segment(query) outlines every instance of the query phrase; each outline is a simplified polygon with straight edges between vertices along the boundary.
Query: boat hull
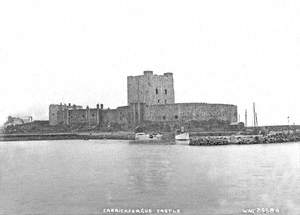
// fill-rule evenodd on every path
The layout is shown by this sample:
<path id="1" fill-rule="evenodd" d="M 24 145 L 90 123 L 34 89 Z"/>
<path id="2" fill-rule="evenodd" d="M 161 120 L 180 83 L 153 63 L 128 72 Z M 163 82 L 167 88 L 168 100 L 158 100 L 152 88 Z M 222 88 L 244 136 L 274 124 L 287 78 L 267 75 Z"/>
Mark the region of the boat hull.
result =
<path id="1" fill-rule="evenodd" d="M 154 134 L 156 135 L 141 133 L 137 133 L 135 136 L 135 140 L 142 141 L 146 141 L 157 140 L 161 140 L 162 136 L 161 134 Z"/>
<path id="2" fill-rule="evenodd" d="M 186 133 L 180 133 L 182 134 L 175 135 L 175 140 L 189 140 L 190 138 L 189 137 L 189 133 L 185 132 Z"/>

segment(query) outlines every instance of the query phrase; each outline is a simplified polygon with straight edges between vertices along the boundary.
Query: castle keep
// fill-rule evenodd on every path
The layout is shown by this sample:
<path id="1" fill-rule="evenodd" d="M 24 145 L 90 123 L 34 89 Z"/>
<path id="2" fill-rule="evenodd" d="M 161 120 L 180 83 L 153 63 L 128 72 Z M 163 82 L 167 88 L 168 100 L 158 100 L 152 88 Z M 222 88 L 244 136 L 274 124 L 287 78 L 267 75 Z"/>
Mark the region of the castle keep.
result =
<path id="1" fill-rule="evenodd" d="M 78 106 L 76 105 L 51 104 L 49 107 L 49 119 L 50 125 L 63 125 L 76 126 L 80 125 L 91 126 L 108 127 L 112 125 L 117 125 L 121 128 L 132 128 L 143 123 L 149 122 L 166 123 L 176 123 L 178 124 L 191 121 L 206 121 L 213 120 L 225 122 L 229 124 L 233 122 L 237 122 L 237 106 L 228 104 L 187 103 L 175 103 L 175 98 L 173 77 L 173 73 L 165 73 L 162 75 L 156 75 L 151 71 L 144 71 L 144 74 L 139 76 L 127 76 L 127 90 L 128 102 L 127 106 L 119 107 L 115 109 L 104 109 L 102 104 L 97 104 L 96 108 Z"/>
<path id="2" fill-rule="evenodd" d="M 153 71 L 144 71 L 144 75 L 138 76 L 127 76 L 127 87 L 128 105 L 135 103 L 143 103 L 147 105 L 172 104 L 175 102 L 174 92 L 173 79 L 173 73 L 164 73 L 164 75 L 153 75 Z"/>

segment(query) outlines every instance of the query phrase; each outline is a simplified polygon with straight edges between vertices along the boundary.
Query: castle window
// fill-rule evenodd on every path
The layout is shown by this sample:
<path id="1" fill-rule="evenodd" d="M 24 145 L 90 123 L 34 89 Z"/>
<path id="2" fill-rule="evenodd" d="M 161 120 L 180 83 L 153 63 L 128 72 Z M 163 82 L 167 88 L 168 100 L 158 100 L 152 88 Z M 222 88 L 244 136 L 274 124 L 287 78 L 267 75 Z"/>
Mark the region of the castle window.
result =
<path id="1" fill-rule="evenodd" d="M 160 103 L 160 100 L 158 98 L 158 103 Z"/>
<path id="2" fill-rule="evenodd" d="M 167 89 L 165 89 L 165 93 L 167 96 Z"/>
<path id="3" fill-rule="evenodd" d="M 178 115 L 175 115 L 175 119 L 178 119 Z"/>
<path id="4" fill-rule="evenodd" d="M 163 116 L 163 120 L 166 120 L 166 116 Z"/>
<path id="5" fill-rule="evenodd" d="M 82 118 L 85 118 L 85 115 L 82 115 Z"/>
<path id="6" fill-rule="evenodd" d="M 167 100 L 165 100 L 165 104 L 167 104 Z"/>
<path id="7" fill-rule="evenodd" d="M 92 114 L 92 117 L 96 116 L 94 115 L 96 114 Z"/>
<path id="8" fill-rule="evenodd" d="M 156 88 L 156 94 L 158 94 L 158 88 Z"/>

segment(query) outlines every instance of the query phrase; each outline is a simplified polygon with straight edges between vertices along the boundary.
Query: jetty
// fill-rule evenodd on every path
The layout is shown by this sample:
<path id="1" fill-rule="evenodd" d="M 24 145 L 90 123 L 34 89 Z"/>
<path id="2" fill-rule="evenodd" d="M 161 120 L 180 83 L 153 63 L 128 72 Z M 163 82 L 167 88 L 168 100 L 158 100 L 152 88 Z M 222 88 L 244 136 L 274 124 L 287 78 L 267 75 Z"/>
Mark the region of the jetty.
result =
<path id="1" fill-rule="evenodd" d="M 270 135 L 242 135 L 220 136 L 197 136 L 191 137 L 191 139 L 189 145 L 196 146 L 209 146 L 226 145 L 239 144 L 237 145 L 250 144 L 260 144 L 279 143 L 296 142 L 300 142 L 300 135 L 293 134 L 289 134 L 279 133 L 278 134 Z"/>

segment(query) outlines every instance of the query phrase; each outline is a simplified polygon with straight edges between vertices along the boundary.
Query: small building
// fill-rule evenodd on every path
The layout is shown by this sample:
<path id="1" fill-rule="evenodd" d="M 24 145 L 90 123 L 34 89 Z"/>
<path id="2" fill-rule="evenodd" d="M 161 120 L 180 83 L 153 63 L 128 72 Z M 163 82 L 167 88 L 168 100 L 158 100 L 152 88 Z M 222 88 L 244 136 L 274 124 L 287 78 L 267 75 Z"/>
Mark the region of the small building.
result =
<path id="1" fill-rule="evenodd" d="M 4 128 L 6 128 L 10 126 L 13 126 L 20 125 L 32 122 L 32 118 L 33 120 L 32 116 L 28 116 L 18 117 L 8 116 L 8 118 L 6 122 L 4 124 Z"/>

